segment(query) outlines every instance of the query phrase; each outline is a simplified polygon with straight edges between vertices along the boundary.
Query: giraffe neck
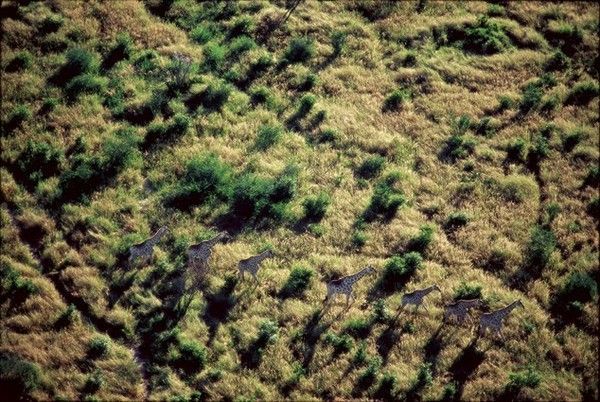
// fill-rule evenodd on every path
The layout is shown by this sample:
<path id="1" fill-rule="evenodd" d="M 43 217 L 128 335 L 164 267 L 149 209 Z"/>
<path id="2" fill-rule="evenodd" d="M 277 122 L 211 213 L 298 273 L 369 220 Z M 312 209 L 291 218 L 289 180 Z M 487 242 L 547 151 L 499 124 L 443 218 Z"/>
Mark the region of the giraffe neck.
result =
<path id="1" fill-rule="evenodd" d="M 514 301 L 514 302 L 503 308 L 497 311 L 497 314 L 501 317 L 503 318 L 511 312 L 517 305 L 518 301 Z"/>
<path id="2" fill-rule="evenodd" d="M 366 275 L 368 274 L 367 268 L 364 268 L 364 269 L 354 274 L 350 275 L 346 278 L 347 281 L 352 284 L 356 282 Z"/>
<path id="3" fill-rule="evenodd" d="M 431 286 L 427 288 L 422 290 L 421 292 L 423 296 L 424 296 L 432 292 L 435 288 L 434 286 Z"/>
<path id="4" fill-rule="evenodd" d="M 259 254 L 254 257 L 255 259 L 255 261 L 260 262 L 269 257 L 269 250 L 266 250 Z"/>
<path id="5" fill-rule="evenodd" d="M 149 245 L 154 246 L 161 238 L 164 235 L 165 231 L 161 229 L 159 229 L 154 235 L 147 240 L 147 242 Z"/>
<path id="6" fill-rule="evenodd" d="M 222 233 L 218 233 L 214 238 L 208 240 L 208 245 L 211 247 L 215 245 L 217 243 L 222 239 L 224 235 Z"/>

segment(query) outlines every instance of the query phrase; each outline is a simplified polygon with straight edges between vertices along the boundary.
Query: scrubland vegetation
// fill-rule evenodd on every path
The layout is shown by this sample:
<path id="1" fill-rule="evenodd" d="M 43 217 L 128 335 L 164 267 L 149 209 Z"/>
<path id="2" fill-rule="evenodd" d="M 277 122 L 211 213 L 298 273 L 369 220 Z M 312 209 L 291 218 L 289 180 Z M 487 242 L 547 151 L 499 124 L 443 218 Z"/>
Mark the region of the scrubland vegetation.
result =
<path id="1" fill-rule="evenodd" d="M 598 400 L 599 98 L 599 9 L 596 3 L 302 1 L 284 21 L 292 2 L 283 0 L 240 2 L 180 0 L 100 1 L 8 1 L 0 6 L 2 30 L 0 332 L 0 393 L 4 397 L 63 400 L 295 400 L 364 398 L 426 400 Z M 482 311 L 496 310 L 519 298 L 524 306 L 507 317 L 502 339 L 476 336 L 475 321 L 463 326 L 442 323 L 444 305 L 462 298 L 482 298 Z M 226 230 L 232 239 L 214 247 L 207 274 L 199 287 L 191 287 L 185 256 L 186 247 Z M 346 310 L 342 296 L 324 309 L 325 283 L 369 265 L 379 271 L 354 285 L 355 300 Z M 171 230 L 156 246 L 151 264 L 127 267 L 128 248 L 148 237 L 163 225 Z M 259 271 L 257 284 L 237 278 L 237 261 L 267 249 L 275 253 Z M 427 310 L 399 311 L 402 294 L 434 284 L 442 289 L 426 298 Z"/>

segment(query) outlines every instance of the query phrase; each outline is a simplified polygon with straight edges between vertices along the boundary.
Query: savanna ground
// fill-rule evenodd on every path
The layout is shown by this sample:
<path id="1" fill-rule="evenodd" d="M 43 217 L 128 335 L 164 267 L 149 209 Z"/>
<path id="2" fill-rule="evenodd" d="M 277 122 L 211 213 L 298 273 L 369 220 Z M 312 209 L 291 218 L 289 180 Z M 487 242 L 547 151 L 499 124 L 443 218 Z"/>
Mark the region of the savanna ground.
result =
<path id="1" fill-rule="evenodd" d="M 2 396 L 63 400 L 300 400 L 341 398 L 585 400 L 598 400 L 598 319 L 599 119 L 598 74 L 599 7 L 596 3 L 302 1 L 196 2 L 192 0 L 99 1 L 47 0 L 2 1 L 1 209 L 0 378 Z M 443 306 L 456 298 L 483 298 L 482 311 L 492 311 L 520 298 L 524 306 L 507 317 L 501 339 L 475 335 L 477 311 L 468 325 L 442 324 Z M 207 277 L 194 279 L 186 269 L 185 248 L 224 229 L 232 238 L 214 248 Z M 369 265 L 379 271 L 355 284 L 355 300 L 347 310 L 341 297 L 324 309 L 325 282 Z M 127 267 L 128 247 L 147 238 L 163 225 L 171 230 L 156 246 L 151 264 Z M 236 262 L 267 248 L 276 253 L 259 271 L 259 283 L 237 279 Z M 437 283 L 442 293 L 431 293 L 418 313 L 399 310 L 401 294 Z"/>

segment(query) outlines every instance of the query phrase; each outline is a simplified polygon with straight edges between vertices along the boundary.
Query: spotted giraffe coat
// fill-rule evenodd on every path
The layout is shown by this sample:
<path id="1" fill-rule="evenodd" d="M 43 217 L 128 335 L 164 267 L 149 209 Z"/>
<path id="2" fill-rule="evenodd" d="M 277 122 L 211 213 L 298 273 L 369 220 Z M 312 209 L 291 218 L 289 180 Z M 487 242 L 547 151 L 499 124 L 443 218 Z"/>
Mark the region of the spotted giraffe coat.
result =
<path id="1" fill-rule="evenodd" d="M 153 254 L 153 249 L 156 243 L 167 233 L 168 229 L 167 227 L 160 227 L 155 234 L 146 240 L 138 244 L 132 245 L 129 250 L 129 257 L 128 262 L 130 266 L 139 258 L 142 260 L 142 264 L 149 262 L 152 258 Z"/>
<path id="2" fill-rule="evenodd" d="M 258 283 L 257 273 L 260 268 L 261 264 L 265 259 L 273 257 L 274 253 L 270 250 L 266 250 L 266 251 L 254 256 L 241 260 L 238 264 L 239 275 L 243 278 L 246 272 L 250 273 Z"/>
<path id="3" fill-rule="evenodd" d="M 505 317 L 516 307 L 523 307 L 521 300 L 517 300 L 512 303 L 501 309 L 487 313 L 482 314 L 480 318 L 479 327 L 479 331 L 480 335 L 484 335 L 487 329 L 488 329 L 494 333 L 494 334 L 499 335 L 504 322 Z"/>
<path id="4" fill-rule="evenodd" d="M 448 320 L 452 318 L 456 320 L 460 325 L 464 322 L 467 316 L 470 309 L 482 306 L 481 305 L 481 299 L 472 299 L 470 300 L 459 300 L 451 304 L 447 305 L 445 310 L 444 317 L 444 321 Z"/>
<path id="5" fill-rule="evenodd" d="M 335 294 L 342 294 L 346 295 L 346 302 L 349 303 L 350 298 L 354 298 L 353 293 L 353 285 L 360 279 L 366 275 L 371 274 L 377 272 L 372 266 L 368 266 L 360 271 L 354 274 L 350 275 L 334 280 L 330 281 L 327 285 L 327 293 L 325 303 L 327 303 L 332 299 Z"/>
<path id="6" fill-rule="evenodd" d="M 415 310 L 419 308 L 422 305 L 424 297 L 430 293 L 435 290 L 439 291 L 441 294 L 441 291 L 437 285 L 434 285 L 427 288 L 419 290 L 416 290 L 410 293 L 407 293 L 402 296 L 401 303 L 402 308 L 409 304 L 415 305 Z"/>
<path id="7" fill-rule="evenodd" d="M 220 241 L 227 238 L 227 232 L 220 232 L 214 237 L 210 239 L 202 241 L 196 244 L 189 246 L 187 251 L 188 263 L 192 267 L 199 269 L 205 269 L 212 252 L 212 248 Z"/>

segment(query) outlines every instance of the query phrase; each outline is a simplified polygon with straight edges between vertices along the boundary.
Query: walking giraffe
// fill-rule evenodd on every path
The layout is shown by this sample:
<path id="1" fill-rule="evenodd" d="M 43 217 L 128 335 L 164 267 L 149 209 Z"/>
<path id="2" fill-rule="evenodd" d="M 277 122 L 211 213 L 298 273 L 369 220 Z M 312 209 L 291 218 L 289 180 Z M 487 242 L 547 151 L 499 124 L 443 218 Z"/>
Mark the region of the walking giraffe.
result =
<path id="1" fill-rule="evenodd" d="M 258 284 L 257 273 L 260 268 L 261 264 L 265 259 L 273 257 L 274 255 L 273 251 L 267 250 L 254 256 L 241 260 L 238 265 L 239 274 L 243 280 L 245 272 L 249 272 L 253 277 Z"/>
<path id="2" fill-rule="evenodd" d="M 480 318 L 479 329 L 479 335 L 484 335 L 487 329 L 489 329 L 497 335 L 501 335 L 501 329 L 505 318 L 512 310 L 518 306 L 525 308 L 520 300 L 516 300 L 510 304 L 505 307 L 498 310 L 487 313 L 482 314 Z"/>
<path id="3" fill-rule="evenodd" d="M 137 258 L 142 258 L 142 264 L 146 263 L 152 259 L 154 245 L 165 235 L 168 230 L 167 226 L 162 226 L 164 227 L 159 228 L 155 234 L 146 240 L 138 244 L 132 245 L 129 250 L 129 256 L 128 263 L 130 267 L 133 264 Z"/>
<path id="4" fill-rule="evenodd" d="M 346 294 L 346 303 L 348 306 L 350 298 L 355 299 L 352 293 L 353 289 L 353 285 L 359 280 L 366 275 L 376 273 L 376 270 L 372 266 L 368 266 L 360 271 L 354 274 L 350 275 L 334 280 L 330 281 L 327 285 L 327 294 L 324 303 L 327 304 L 332 299 L 335 294 Z"/>
<path id="5" fill-rule="evenodd" d="M 482 303 L 480 299 L 471 299 L 469 300 L 459 300 L 451 304 L 447 305 L 444 315 L 444 321 L 446 321 L 453 317 L 454 317 L 459 324 L 462 324 L 465 320 L 468 313 L 470 309 L 480 307 Z"/>
<path id="6" fill-rule="evenodd" d="M 433 291 L 436 290 L 441 293 L 441 291 L 437 285 L 433 285 L 422 290 L 416 290 L 410 293 L 407 293 L 402 296 L 401 303 L 402 310 L 407 304 L 411 304 L 416 306 L 415 309 L 416 312 L 421 305 L 424 297 Z M 427 312 L 428 311 L 426 307 L 427 306 L 423 306 Z"/>
<path id="7" fill-rule="evenodd" d="M 189 266 L 196 268 L 204 269 L 207 264 L 212 252 L 212 248 L 220 241 L 226 239 L 229 235 L 224 231 L 217 234 L 217 235 L 210 239 L 199 242 L 188 247 L 187 253 L 188 261 Z"/>

